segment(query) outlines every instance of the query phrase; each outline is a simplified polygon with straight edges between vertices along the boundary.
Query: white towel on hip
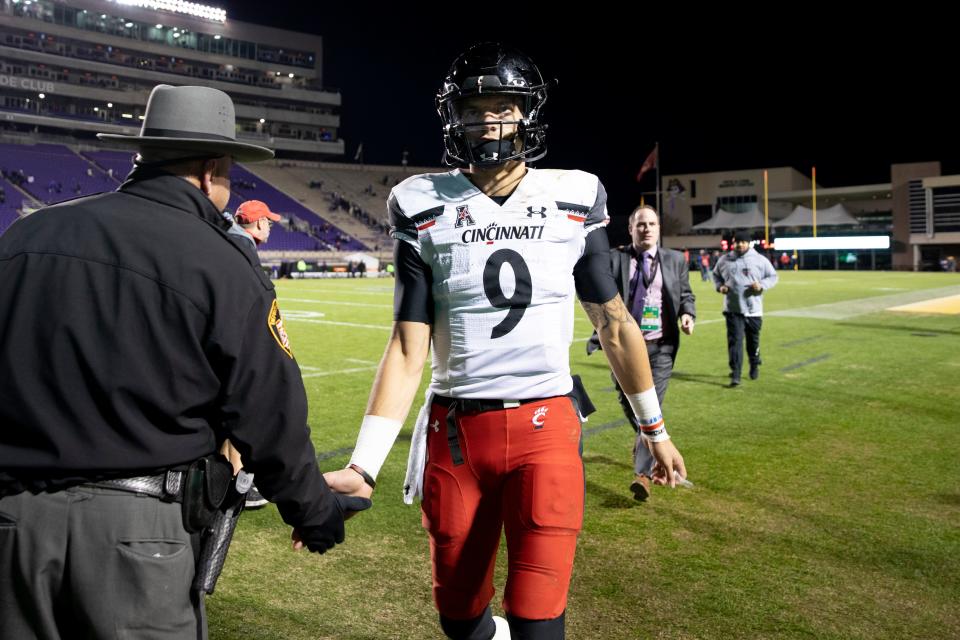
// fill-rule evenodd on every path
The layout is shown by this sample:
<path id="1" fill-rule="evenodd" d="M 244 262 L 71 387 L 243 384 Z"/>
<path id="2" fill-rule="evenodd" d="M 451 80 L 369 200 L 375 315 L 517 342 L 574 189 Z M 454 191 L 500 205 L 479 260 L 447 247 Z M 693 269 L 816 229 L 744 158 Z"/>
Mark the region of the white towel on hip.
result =
<path id="1" fill-rule="evenodd" d="M 419 411 L 412 435 L 407 467 L 403 488 L 403 499 L 405 504 L 413 504 L 414 498 L 422 498 L 423 492 L 423 479 L 427 455 L 426 456 L 427 431 L 431 408 L 433 401 L 433 394 L 428 386 L 424 399 L 424 403 Z"/>

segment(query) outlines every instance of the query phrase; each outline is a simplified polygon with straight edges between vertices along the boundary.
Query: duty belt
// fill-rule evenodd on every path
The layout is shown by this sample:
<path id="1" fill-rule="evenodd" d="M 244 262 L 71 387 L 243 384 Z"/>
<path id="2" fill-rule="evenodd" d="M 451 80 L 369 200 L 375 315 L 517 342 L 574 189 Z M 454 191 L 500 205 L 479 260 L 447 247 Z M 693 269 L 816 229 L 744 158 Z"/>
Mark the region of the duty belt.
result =
<path id="1" fill-rule="evenodd" d="M 115 479 L 101 480 L 95 482 L 87 483 L 83 486 L 113 489 L 152 496 L 165 501 L 176 502 L 182 502 L 183 494 L 183 472 L 171 470 L 157 475 Z"/>

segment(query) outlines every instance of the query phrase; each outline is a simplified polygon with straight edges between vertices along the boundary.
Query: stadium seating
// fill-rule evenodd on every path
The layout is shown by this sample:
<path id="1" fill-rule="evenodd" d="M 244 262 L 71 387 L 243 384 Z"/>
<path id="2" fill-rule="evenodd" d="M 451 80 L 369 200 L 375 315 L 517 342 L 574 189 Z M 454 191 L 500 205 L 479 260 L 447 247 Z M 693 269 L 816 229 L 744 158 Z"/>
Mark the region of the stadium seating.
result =
<path id="1" fill-rule="evenodd" d="M 34 180 L 24 183 L 23 188 L 39 202 L 48 204 L 76 197 L 115 189 L 132 169 L 133 152 L 102 150 L 77 153 L 65 146 L 49 144 L 25 145 L 0 143 L 0 165 L 10 171 L 22 170 L 26 176 L 32 176 Z M 326 219 L 240 165 L 234 165 L 231 175 L 232 192 L 228 210 L 233 211 L 244 200 L 255 199 L 265 201 L 271 209 L 286 218 L 283 224 L 275 225 L 268 242 L 259 248 L 263 250 L 292 251 L 340 250 L 345 251 L 367 250 L 365 245 Z M 0 206 L 0 232 L 17 218 L 16 210 L 23 196 L 11 185 L 5 185 L 7 196 L 7 206 Z M 309 228 L 299 232 L 289 223 L 292 216 L 298 219 Z"/>
<path id="2" fill-rule="evenodd" d="M 0 203 L 0 235 L 4 232 L 8 226 L 14 222 L 18 217 L 17 210 L 23 198 L 19 191 L 11 184 L 4 180 L 0 179 L 0 185 L 4 189 L 5 195 L 5 202 Z"/>
<path id="3" fill-rule="evenodd" d="M 27 176 L 34 178 L 24 183 L 23 187 L 28 193 L 39 201 L 48 204 L 73 198 L 79 195 L 87 195 L 116 188 L 116 184 L 105 172 L 92 165 L 76 153 L 65 146 L 48 144 L 24 145 L 0 143 L 0 165 L 11 171 L 19 169 Z"/>

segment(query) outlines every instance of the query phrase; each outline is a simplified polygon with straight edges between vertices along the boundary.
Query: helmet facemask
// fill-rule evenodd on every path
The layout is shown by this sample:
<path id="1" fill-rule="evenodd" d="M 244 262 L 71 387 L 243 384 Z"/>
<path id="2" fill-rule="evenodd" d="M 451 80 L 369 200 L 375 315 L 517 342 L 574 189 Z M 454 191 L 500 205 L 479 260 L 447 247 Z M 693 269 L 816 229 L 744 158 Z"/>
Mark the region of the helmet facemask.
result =
<path id="1" fill-rule="evenodd" d="M 475 108 L 462 109 L 471 103 L 469 97 L 447 102 L 448 120 L 444 128 L 448 158 L 461 166 L 473 165 L 479 167 L 497 166 L 513 160 L 533 161 L 543 156 L 546 150 L 542 148 L 545 127 L 538 127 L 525 114 L 538 112 L 545 100 L 545 96 L 534 105 L 535 96 L 508 94 L 495 94 L 513 107 L 509 112 L 499 112 L 500 120 L 488 120 Z"/>
<path id="2" fill-rule="evenodd" d="M 485 43 L 473 47 L 455 61 L 437 97 L 437 109 L 442 121 L 445 147 L 444 163 L 455 166 L 493 167 L 512 161 L 535 162 L 546 154 L 546 125 L 540 122 L 541 112 L 547 98 L 547 87 L 532 61 L 522 54 L 493 43 Z M 470 109 L 470 99 L 488 96 L 516 106 L 512 114 L 500 112 L 498 106 Z M 485 120 L 491 110 L 500 118 Z"/>

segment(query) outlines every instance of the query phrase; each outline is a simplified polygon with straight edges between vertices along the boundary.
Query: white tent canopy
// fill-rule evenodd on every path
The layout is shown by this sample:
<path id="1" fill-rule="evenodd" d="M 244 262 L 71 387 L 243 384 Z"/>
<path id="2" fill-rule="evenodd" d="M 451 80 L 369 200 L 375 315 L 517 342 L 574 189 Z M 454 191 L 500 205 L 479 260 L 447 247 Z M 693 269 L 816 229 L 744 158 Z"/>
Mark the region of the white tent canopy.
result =
<path id="1" fill-rule="evenodd" d="M 843 205 L 839 203 L 831 207 L 817 211 L 817 226 L 830 226 L 855 225 L 859 222 L 847 211 Z M 813 214 L 812 209 L 802 206 L 796 206 L 788 217 L 777 222 L 772 226 L 781 228 L 786 227 L 813 227 Z"/>
<path id="2" fill-rule="evenodd" d="M 746 212 L 742 213 L 733 213 L 719 208 L 710 219 L 693 227 L 694 230 L 750 229 L 753 228 L 760 228 L 764 226 L 764 217 L 762 212 L 755 206 Z"/>

